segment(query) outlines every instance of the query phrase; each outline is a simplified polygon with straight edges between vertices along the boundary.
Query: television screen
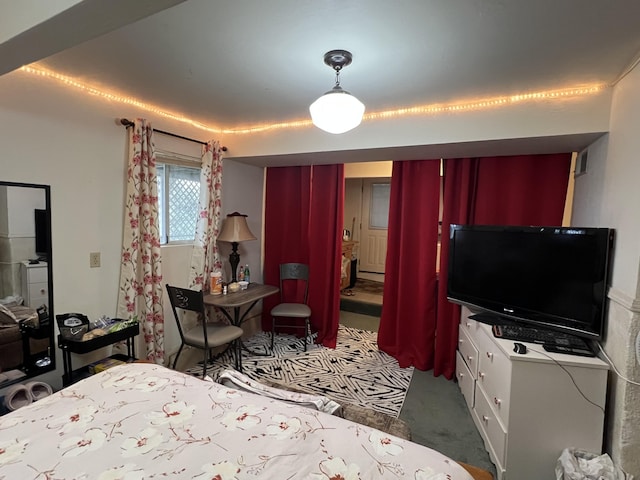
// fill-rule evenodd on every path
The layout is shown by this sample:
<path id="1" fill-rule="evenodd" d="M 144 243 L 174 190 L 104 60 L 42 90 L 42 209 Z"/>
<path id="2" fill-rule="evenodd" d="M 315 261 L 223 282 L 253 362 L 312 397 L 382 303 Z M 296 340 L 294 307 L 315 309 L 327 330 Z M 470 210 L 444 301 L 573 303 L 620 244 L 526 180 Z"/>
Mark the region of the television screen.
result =
<path id="1" fill-rule="evenodd" d="M 451 225 L 447 288 L 449 300 L 508 318 L 593 339 L 600 339 L 603 333 L 608 272 L 610 253 L 613 242 L 613 230 L 604 228 L 490 226 Z"/>
<path id="2" fill-rule="evenodd" d="M 49 227 L 48 223 L 47 210 L 41 209 L 35 209 L 34 215 L 35 227 L 35 252 L 38 257 L 42 259 L 46 259 L 48 253 L 49 243 Z"/>

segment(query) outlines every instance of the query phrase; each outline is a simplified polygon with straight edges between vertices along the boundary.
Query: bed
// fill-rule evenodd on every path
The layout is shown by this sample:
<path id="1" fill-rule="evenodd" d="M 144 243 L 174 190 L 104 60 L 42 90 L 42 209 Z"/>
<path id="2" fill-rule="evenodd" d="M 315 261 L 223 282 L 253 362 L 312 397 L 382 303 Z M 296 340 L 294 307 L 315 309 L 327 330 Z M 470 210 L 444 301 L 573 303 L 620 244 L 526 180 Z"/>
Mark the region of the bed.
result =
<path id="1" fill-rule="evenodd" d="M 0 468 L 3 478 L 126 479 L 161 478 L 239 479 L 322 479 L 341 478 L 347 480 L 384 478 L 422 480 L 471 480 L 469 474 L 452 460 L 433 450 L 329 414 L 262 396 L 229 388 L 153 364 L 135 363 L 115 367 L 83 380 L 32 404 L 0 417 Z"/>

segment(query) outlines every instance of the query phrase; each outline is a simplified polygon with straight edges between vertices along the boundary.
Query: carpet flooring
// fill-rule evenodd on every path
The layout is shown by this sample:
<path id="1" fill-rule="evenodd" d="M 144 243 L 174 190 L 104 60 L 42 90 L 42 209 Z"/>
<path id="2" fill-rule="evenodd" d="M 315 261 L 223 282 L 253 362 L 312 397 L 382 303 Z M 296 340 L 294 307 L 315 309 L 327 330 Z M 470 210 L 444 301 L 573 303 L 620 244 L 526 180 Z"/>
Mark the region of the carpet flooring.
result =
<path id="1" fill-rule="evenodd" d="M 257 356 L 243 352 L 243 373 L 258 381 L 267 380 L 296 386 L 309 393 L 325 395 L 338 402 L 343 401 L 393 416 L 397 418 L 400 414 L 413 372 L 413 368 L 400 369 L 397 361 L 377 348 L 375 332 L 362 330 L 340 325 L 336 350 L 313 344 L 308 345 L 308 351 L 304 353 L 302 339 L 289 335 L 277 335 L 273 355 L 270 350 L 270 334 L 265 332 L 258 333 L 245 342 L 245 346 L 254 352 L 268 354 L 268 356 Z M 228 353 L 207 366 L 207 374 L 216 380 L 220 372 L 233 364 Z M 186 369 L 189 374 L 202 376 L 202 364 Z"/>
<path id="2" fill-rule="evenodd" d="M 495 479 L 496 472 L 473 421 L 457 382 L 447 379 L 442 376 L 435 377 L 432 371 L 423 371 L 415 369 L 412 375 L 409 389 L 399 418 L 410 424 L 412 441 L 439 451 L 453 459 L 483 468 L 493 473 Z M 370 316 L 341 310 L 340 323 L 346 326 L 377 332 L 380 319 Z"/>
<path id="3" fill-rule="evenodd" d="M 340 303 L 340 310 L 377 317 L 380 317 L 382 308 L 383 288 L 384 284 L 381 282 L 358 278 L 352 288 L 346 289 L 341 292 Z"/>
<path id="4" fill-rule="evenodd" d="M 346 289 L 347 291 L 350 290 L 356 294 L 361 293 L 365 293 L 377 295 L 383 295 L 384 283 L 375 281 L 362 278 L 358 278 L 354 285 L 352 289 Z"/>

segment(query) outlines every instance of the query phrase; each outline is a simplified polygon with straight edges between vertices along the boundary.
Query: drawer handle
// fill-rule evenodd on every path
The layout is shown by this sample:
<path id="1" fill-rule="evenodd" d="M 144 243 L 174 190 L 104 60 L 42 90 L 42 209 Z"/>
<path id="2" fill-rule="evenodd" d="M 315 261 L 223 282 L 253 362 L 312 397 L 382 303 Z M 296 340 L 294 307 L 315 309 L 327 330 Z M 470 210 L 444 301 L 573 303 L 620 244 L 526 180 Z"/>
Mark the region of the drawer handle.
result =
<path id="1" fill-rule="evenodd" d="M 466 327 L 470 328 L 471 325 L 470 322 L 466 322 Z"/>
<path id="2" fill-rule="evenodd" d="M 463 373 L 459 373 L 459 378 L 461 378 L 461 380 L 464 376 L 464 374 Z"/>
<path id="3" fill-rule="evenodd" d="M 473 358 L 472 356 L 467 356 L 468 361 L 470 362 L 474 359 Z"/>
<path id="4" fill-rule="evenodd" d="M 40 292 L 41 294 L 45 294 L 46 292 L 46 290 L 45 289 L 41 289 Z"/>
<path id="5" fill-rule="evenodd" d="M 492 359 L 493 357 L 493 353 L 489 352 L 486 352 L 487 358 Z"/>
<path id="6" fill-rule="evenodd" d="M 462 344 L 465 342 L 461 339 L 459 339 L 459 344 L 463 345 Z"/>
<path id="7" fill-rule="evenodd" d="M 484 379 L 485 375 L 485 373 L 483 372 L 479 372 L 479 378 Z"/>
<path id="8" fill-rule="evenodd" d="M 485 424 L 488 423 L 489 417 L 485 415 L 484 416 L 483 414 L 482 419 Z"/>
<path id="9" fill-rule="evenodd" d="M 495 396 L 493 400 L 495 405 L 500 406 L 501 404 L 501 400 L 496 397 Z"/>

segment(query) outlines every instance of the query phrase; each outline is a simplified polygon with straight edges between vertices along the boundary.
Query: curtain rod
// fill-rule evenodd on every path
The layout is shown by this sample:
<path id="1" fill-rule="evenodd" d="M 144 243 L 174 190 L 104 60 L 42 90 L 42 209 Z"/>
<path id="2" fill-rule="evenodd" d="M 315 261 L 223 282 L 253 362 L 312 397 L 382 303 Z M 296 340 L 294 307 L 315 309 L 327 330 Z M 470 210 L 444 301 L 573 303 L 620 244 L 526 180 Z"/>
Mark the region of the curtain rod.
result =
<path id="1" fill-rule="evenodd" d="M 202 141 L 183 136 L 169 132 L 156 129 L 153 129 L 155 132 L 169 136 L 189 141 L 203 145 L 205 145 L 208 143 Z M 121 124 L 128 128 L 134 125 L 134 122 L 129 120 L 125 118 L 120 119 Z M 223 146 L 221 148 L 223 152 L 227 152 L 227 147 Z"/>

